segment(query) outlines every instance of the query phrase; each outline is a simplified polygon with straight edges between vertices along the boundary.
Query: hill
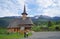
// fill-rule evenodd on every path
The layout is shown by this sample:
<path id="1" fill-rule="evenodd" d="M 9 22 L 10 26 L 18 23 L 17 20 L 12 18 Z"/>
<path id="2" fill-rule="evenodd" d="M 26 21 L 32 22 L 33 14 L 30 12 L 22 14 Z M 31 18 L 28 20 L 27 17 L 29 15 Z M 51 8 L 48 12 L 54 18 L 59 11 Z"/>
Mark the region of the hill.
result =
<path id="1" fill-rule="evenodd" d="M 33 17 L 31 17 L 31 18 L 34 24 L 37 25 L 46 25 L 49 20 L 53 22 L 57 22 L 60 23 L 60 17 L 51 17 L 43 15 L 37 15 Z M 11 21 L 17 18 L 20 18 L 20 16 L 12 16 L 10 17 L 4 17 L 0 18 L 0 27 L 4 27 L 4 28 L 8 26 L 10 22 L 13 22 Z"/>

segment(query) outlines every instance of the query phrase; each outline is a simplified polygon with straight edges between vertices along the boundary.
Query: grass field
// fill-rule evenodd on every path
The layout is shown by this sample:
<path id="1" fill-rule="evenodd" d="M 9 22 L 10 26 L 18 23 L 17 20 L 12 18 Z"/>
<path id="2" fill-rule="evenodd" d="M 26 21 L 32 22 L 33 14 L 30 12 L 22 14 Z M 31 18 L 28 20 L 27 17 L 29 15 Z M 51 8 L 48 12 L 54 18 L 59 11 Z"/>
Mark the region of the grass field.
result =
<path id="1" fill-rule="evenodd" d="M 18 38 L 16 39 L 20 38 L 24 38 L 24 34 L 16 33 L 18 32 L 14 33 L 7 33 L 6 29 L 0 29 L 0 39 L 13 39 Z M 29 37 L 30 36 L 33 34 L 29 33 Z"/>
<path id="2" fill-rule="evenodd" d="M 25 36 L 23 34 L 17 33 L 11 33 L 9 34 L 0 34 L 0 38 L 23 38 Z"/>
<path id="3" fill-rule="evenodd" d="M 9 34 L 0 34 L 0 39 L 9 39 L 18 38 L 16 39 L 20 38 L 24 38 L 24 35 L 19 33 L 13 33 Z M 33 34 L 29 33 L 29 37 L 30 36 Z"/>

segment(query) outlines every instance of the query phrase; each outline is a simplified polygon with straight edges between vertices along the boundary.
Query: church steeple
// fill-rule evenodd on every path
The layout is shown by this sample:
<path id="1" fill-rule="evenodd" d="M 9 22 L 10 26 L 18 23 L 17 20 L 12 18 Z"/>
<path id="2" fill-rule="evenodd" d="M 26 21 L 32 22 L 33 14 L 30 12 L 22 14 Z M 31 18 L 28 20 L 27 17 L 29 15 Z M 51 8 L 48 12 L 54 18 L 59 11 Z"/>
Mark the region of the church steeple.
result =
<path id="1" fill-rule="evenodd" d="M 24 13 L 26 13 L 26 8 L 24 4 Z"/>
<path id="2" fill-rule="evenodd" d="M 24 9 L 22 15 L 28 15 L 26 12 L 26 8 L 24 4 Z"/>

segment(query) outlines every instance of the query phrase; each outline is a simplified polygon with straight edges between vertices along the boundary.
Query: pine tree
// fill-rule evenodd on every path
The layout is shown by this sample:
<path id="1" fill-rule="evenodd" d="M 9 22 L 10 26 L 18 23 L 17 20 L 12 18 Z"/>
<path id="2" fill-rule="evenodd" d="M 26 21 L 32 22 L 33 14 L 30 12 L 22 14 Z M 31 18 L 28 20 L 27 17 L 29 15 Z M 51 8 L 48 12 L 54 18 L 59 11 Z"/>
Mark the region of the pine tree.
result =
<path id="1" fill-rule="evenodd" d="M 49 19 L 48 23 L 48 27 L 51 27 L 52 25 L 52 23 Z"/>

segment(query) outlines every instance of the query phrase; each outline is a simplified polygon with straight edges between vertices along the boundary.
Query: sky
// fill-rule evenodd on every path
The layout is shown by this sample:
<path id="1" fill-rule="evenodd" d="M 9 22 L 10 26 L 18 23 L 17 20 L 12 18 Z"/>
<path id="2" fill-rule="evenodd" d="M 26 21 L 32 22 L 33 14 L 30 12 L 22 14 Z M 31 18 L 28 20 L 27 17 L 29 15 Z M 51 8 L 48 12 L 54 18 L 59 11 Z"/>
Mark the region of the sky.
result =
<path id="1" fill-rule="evenodd" d="M 0 17 L 11 16 L 21 16 L 22 11 L 23 13 L 24 4 L 26 7 L 26 11 L 28 14 L 28 16 L 43 15 L 46 15 L 51 17 L 58 16 L 60 17 L 60 0 L 0 0 Z"/>

